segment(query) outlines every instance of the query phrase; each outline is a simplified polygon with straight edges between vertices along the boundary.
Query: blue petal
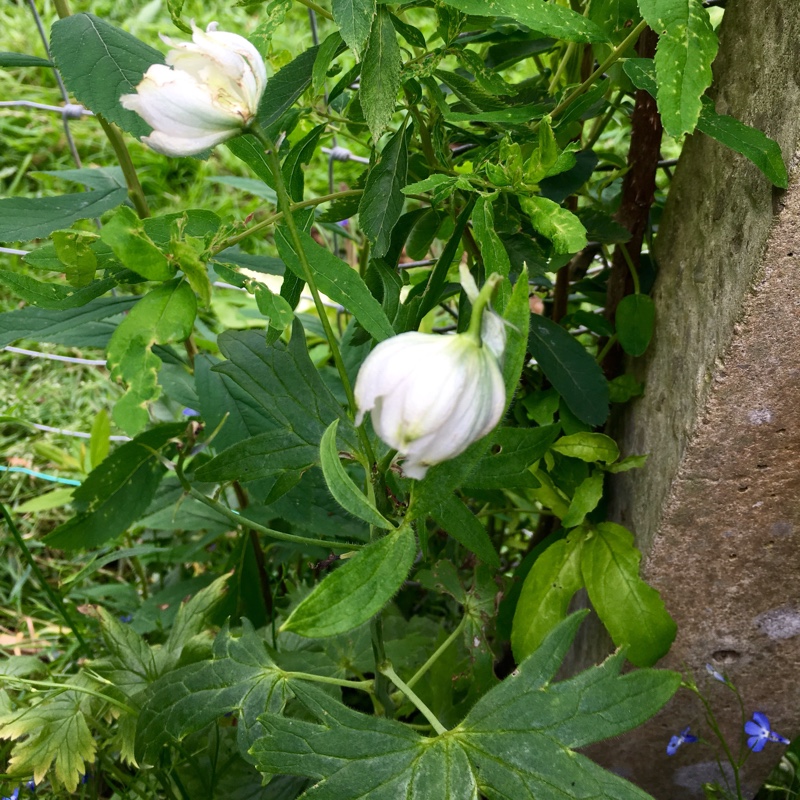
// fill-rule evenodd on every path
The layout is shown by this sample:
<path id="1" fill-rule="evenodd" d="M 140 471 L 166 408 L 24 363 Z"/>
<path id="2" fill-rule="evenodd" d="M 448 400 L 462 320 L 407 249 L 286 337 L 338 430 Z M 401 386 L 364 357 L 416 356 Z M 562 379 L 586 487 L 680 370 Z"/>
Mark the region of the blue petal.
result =
<path id="1" fill-rule="evenodd" d="M 690 729 L 690 726 L 688 726 L 682 730 L 680 734 L 681 737 L 685 739 Z"/>
<path id="2" fill-rule="evenodd" d="M 753 736 L 748 739 L 748 747 L 754 752 L 760 752 L 764 747 L 766 743 L 767 739 L 763 737 Z"/>
<path id="3" fill-rule="evenodd" d="M 744 726 L 744 730 L 748 735 L 766 738 L 769 734 L 769 729 L 762 726 L 752 721 L 747 721 Z"/>
<path id="4" fill-rule="evenodd" d="M 767 731 L 771 730 L 770 729 L 770 724 L 768 718 L 763 713 L 759 712 L 755 712 L 753 715 L 753 719 Z"/>
<path id="5" fill-rule="evenodd" d="M 771 730 L 769 737 L 771 741 L 781 744 L 786 745 L 790 744 L 789 740 L 777 733 Z"/>
<path id="6" fill-rule="evenodd" d="M 671 756 L 675 754 L 683 741 L 681 737 L 677 736 L 672 736 L 668 745 L 667 746 L 666 751 L 669 756 Z"/>
<path id="7" fill-rule="evenodd" d="M 685 735 L 684 738 L 685 743 L 691 743 L 696 742 L 698 741 L 698 737 L 693 735 Z"/>

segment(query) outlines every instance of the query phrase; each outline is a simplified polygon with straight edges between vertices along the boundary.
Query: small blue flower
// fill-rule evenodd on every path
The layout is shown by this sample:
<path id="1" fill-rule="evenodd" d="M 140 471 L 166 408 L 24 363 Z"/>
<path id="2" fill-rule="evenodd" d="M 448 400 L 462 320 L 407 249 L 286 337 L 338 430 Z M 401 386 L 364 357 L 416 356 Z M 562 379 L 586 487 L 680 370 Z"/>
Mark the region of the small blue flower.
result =
<path id="1" fill-rule="evenodd" d="M 4 797 L 0 800 L 18 800 L 19 794 L 19 787 L 18 787 L 14 789 L 14 790 L 8 797 Z"/>
<path id="2" fill-rule="evenodd" d="M 696 736 L 689 734 L 690 727 L 688 725 L 680 734 L 672 736 L 666 749 L 667 754 L 671 756 L 675 754 L 680 746 L 685 743 L 692 743 L 698 741 Z"/>
<path id="3" fill-rule="evenodd" d="M 706 663 L 706 670 L 714 679 L 727 684 L 727 681 L 724 675 L 719 672 L 709 663 Z"/>
<path id="4" fill-rule="evenodd" d="M 183 417 L 184 416 L 200 416 L 200 412 L 197 411 L 188 407 L 185 407 L 182 412 Z"/>
<path id="5" fill-rule="evenodd" d="M 29 780 L 25 785 L 25 786 L 29 791 L 34 792 L 35 792 L 36 786 L 35 781 L 33 780 Z"/>
<path id="6" fill-rule="evenodd" d="M 127 624 L 131 622 L 133 618 L 133 615 L 129 614 L 119 615 L 119 620 L 123 623 Z"/>
<path id="7" fill-rule="evenodd" d="M 789 740 L 773 731 L 770 726 L 768 718 L 762 712 L 754 712 L 753 719 L 745 723 L 744 728 L 745 732 L 749 737 L 747 743 L 748 747 L 754 752 L 760 752 L 765 746 L 768 741 L 786 745 L 790 744 Z"/>

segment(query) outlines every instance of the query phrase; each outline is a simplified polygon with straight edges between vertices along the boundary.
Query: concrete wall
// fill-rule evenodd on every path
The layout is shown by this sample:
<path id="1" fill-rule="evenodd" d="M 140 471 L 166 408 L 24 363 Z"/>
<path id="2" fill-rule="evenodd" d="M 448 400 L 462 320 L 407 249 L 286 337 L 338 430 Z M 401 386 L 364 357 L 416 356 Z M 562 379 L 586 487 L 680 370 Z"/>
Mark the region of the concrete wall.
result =
<path id="1" fill-rule="evenodd" d="M 645 397 L 631 405 L 613 427 L 624 454 L 651 453 L 646 468 L 619 476 L 613 488 L 612 517 L 634 530 L 645 556 L 644 577 L 660 590 L 680 629 L 673 649 L 661 665 L 692 674 L 707 691 L 737 751 L 741 722 L 737 704 L 724 686 L 706 678 L 705 663 L 726 671 L 741 691 L 747 710 L 767 713 L 776 730 L 790 737 L 800 733 L 800 345 L 800 170 L 793 169 L 789 192 L 777 192 L 753 165 L 700 133 L 689 139 L 678 166 L 657 243 L 659 273 L 654 293 L 659 316 L 650 352 L 631 367 L 646 386 Z M 800 2 L 729 0 L 721 31 L 722 46 L 714 68 L 716 109 L 760 128 L 780 143 L 787 164 L 795 165 L 800 144 Z M 686 745 L 671 759 L 664 753 L 669 737 L 691 723 L 693 732 L 709 734 L 698 702 L 682 689 L 667 710 L 642 730 L 594 750 L 593 756 L 663 800 L 703 797 L 701 784 L 718 772 L 709 747 Z M 777 759 L 782 748 L 771 745 L 746 763 L 744 797 L 751 796 Z M 587 630 L 582 652 L 598 656 L 604 640 Z"/>

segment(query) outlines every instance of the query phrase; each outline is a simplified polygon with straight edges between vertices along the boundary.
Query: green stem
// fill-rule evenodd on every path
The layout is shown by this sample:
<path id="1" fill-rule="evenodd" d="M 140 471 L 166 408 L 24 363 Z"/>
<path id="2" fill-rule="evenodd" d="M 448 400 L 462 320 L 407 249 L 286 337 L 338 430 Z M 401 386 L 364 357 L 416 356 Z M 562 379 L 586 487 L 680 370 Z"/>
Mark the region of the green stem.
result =
<path id="1" fill-rule="evenodd" d="M 252 127 L 251 131 L 263 145 L 275 183 L 279 209 L 284 214 L 283 218 L 300 264 L 307 284 L 311 292 L 317 312 L 323 327 L 335 364 L 340 375 L 352 414 L 355 416 L 357 409 L 352 387 L 343 362 L 340 350 L 318 290 L 312 269 L 307 258 L 292 211 L 292 203 L 283 177 L 281 165 L 274 143 L 258 127 Z M 374 457 L 370 457 L 370 462 L 374 461 Z"/>
<path id="2" fill-rule="evenodd" d="M 483 315 L 487 305 L 488 305 L 494 292 L 497 287 L 503 280 L 502 276 L 496 273 L 492 273 L 487 279 L 473 305 L 468 329 L 466 333 L 469 336 L 480 346 L 481 340 L 481 334 Z"/>
<path id="3" fill-rule="evenodd" d="M 334 19 L 331 13 L 311 0 L 297 0 L 303 5 L 312 10 L 320 16 L 330 21 Z"/>
<path id="4" fill-rule="evenodd" d="M 549 85 L 548 92 L 551 95 L 555 90 L 559 81 L 565 70 L 567 65 L 575 50 L 575 42 L 570 42 L 567 46 Z"/>
<path id="5" fill-rule="evenodd" d="M 256 233 L 273 225 L 280 221 L 284 216 L 283 212 L 278 212 L 259 222 L 242 232 L 229 237 L 213 247 L 210 252 L 215 255 Z M 363 194 L 363 189 L 351 189 L 291 204 L 292 211 L 309 207 L 313 207 L 321 204 L 339 199 Z"/>
<path id="6" fill-rule="evenodd" d="M 72 631 L 81 648 L 87 655 L 91 655 L 91 651 L 82 635 L 69 614 L 60 596 L 54 591 L 45 578 L 5 505 L 0 502 L 0 510 L 5 518 L 13 537 L 29 566 L 49 598 L 68 626 Z"/>
<path id="7" fill-rule="evenodd" d="M 617 341 L 617 337 L 616 333 L 610 336 L 605 345 L 597 356 L 595 361 L 599 364 L 602 364 L 606 356 L 611 349 Z"/>
<path id="8" fill-rule="evenodd" d="M 180 464 L 175 463 L 176 474 L 184 490 L 193 497 L 216 511 L 235 523 L 237 527 L 248 527 L 276 540 L 290 542 L 296 544 L 316 546 L 331 550 L 344 550 L 349 551 L 361 549 L 363 545 L 352 543 L 346 543 L 300 536 L 283 532 L 268 528 L 249 518 L 243 517 L 212 498 L 208 497 L 191 485 L 184 475 Z"/>
<path id="9" fill-rule="evenodd" d="M 41 688 L 48 688 L 61 690 L 62 692 L 73 691 L 89 695 L 108 703 L 134 716 L 138 713 L 135 709 L 122 702 L 101 693 L 85 687 L 70 685 L 60 684 L 56 682 L 28 679 L 7 675 L 0 675 L 0 682 L 6 682 L 26 686 L 31 686 Z"/>
<path id="10" fill-rule="evenodd" d="M 394 671 L 389 663 L 384 663 L 380 668 L 380 672 L 388 678 L 411 702 L 429 722 L 437 734 L 441 735 L 447 733 L 446 729 L 427 706 L 413 691 L 409 686 L 401 680 Z"/>
<path id="11" fill-rule="evenodd" d="M 610 105 L 606 113 L 601 117 L 597 119 L 583 148 L 587 150 L 591 150 L 619 108 L 625 96 L 625 92 L 621 90 L 617 95 Z"/>
<path id="12" fill-rule="evenodd" d="M 395 709 L 395 705 L 391 698 L 387 677 L 382 673 L 380 666 L 386 662 L 386 658 L 381 614 L 379 614 L 370 621 L 371 642 L 376 669 L 374 688 L 376 700 L 382 705 L 385 716 L 393 716 Z"/>
<path id="13" fill-rule="evenodd" d="M 466 626 L 467 616 L 465 615 L 461 620 L 459 624 L 454 630 L 440 646 L 418 670 L 407 683 L 408 688 L 412 688 L 427 672 L 430 668 L 461 634 Z"/>
<path id="14" fill-rule="evenodd" d="M 624 243 L 620 243 L 617 245 L 621 250 L 630 272 L 634 286 L 634 294 L 640 294 L 640 285 L 638 272 L 632 260 L 629 250 Z"/>
<path id="15" fill-rule="evenodd" d="M 114 125 L 106 120 L 100 115 L 95 115 L 106 135 L 114 151 L 124 176 L 128 190 L 128 194 L 134 206 L 139 217 L 143 219 L 151 216 L 144 192 L 138 177 L 136 170 L 124 141 L 121 131 Z"/>
<path id="16" fill-rule="evenodd" d="M 356 681 L 341 679 L 309 673 L 292 671 L 284 673 L 285 677 L 321 683 L 365 691 L 369 693 L 373 693 L 373 681 L 366 679 L 362 681 Z"/>
<path id="17" fill-rule="evenodd" d="M 597 78 L 602 75 L 615 63 L 620 59 L 630 46 L 634 45 L 648 24 L 643 20 L 631 32 L 621 44 L 617 46 L 595 71 L 552 111 L 551 116 L 552 120 L 558 116 L 576 99 L 588 90 Z"/>

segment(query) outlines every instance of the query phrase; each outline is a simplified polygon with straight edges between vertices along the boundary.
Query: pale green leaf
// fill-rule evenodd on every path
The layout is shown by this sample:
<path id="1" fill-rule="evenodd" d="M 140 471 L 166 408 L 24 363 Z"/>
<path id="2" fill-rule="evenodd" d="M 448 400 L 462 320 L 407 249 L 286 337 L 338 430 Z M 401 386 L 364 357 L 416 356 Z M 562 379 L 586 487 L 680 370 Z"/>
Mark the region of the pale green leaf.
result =
<path id="1" fill-rule="evenodd" d="M 556 253 L 568 254 L 577 252 L 583 249 L 587 245 L 586 230 L 578 217 L 574 214 L 553 201 L 541 196 L 519 197 L 521 208 L 529 217 L 535 230 L 552 241 Z"/>
<path id="2" fill-rule="evenodd" d="M 619 456 L 619 449 L 615 441 L 605 434 L 590 432 L 580 432 L 559 438 L 553 445 L 551 449 L 568 457 L 577 458 L 590 463 L 601 461 L 605 463 L 613 463 Z"/>
<path id="3" fill-rule="evenodd" d="M 406 526 L 371 543 L 346 560 L 343 565 L 325 577 L 293 611 L 281 627 L 281 631 L 291 631 L 304 637 L 322 638 L 350 631 L 367 621 L 381 610 L 402 585 L 411 568 L 416 551 L 415 537 L 410 527 Z"/>
<path id="4" fill-rule="evenodd" d="M 372 24 L 376 14 L 376 0 L 333 0 L 331 8 L 333 13 L 334 20 L 339 27 L 342 38 L 354 52 L 356 56 L 360 57 L 369 36 Z"/>
<path id="5" fill-rule="evenodd" d="M 602 498 L 604 477 L 602 472 L 597 472 L 588 477 L 577 486 L 566 514 L 561 521 L 564 528 L 571 528 L 582 524 L 587 514 L 594 510 Z"/>
<path id="6" fill-rule="evenodd" d="M 384 529 L 393 529 L 393 525 L 381 515 L 375 506 L 358 488 L 341 463 L 336 439 L 339 422 L 336 418 L 323 434 L 320 444 L 320 460 L 323 473 L 328 487 L 334 498 L 345 510 L 373 526 Z"/>

